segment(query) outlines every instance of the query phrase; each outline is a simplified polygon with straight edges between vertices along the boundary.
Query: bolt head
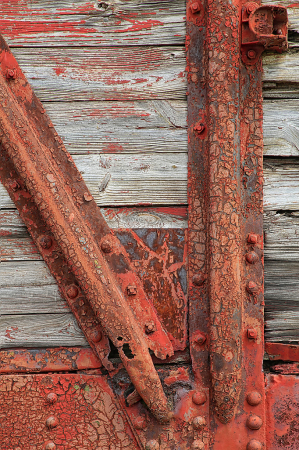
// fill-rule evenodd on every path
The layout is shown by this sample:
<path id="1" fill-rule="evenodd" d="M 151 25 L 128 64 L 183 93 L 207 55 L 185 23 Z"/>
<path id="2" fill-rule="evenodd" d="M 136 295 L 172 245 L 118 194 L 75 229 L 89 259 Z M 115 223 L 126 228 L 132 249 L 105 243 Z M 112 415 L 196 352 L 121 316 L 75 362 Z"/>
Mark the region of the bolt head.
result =
<path id="1" fill-rule="evenodd" d="M 102 337 L 102 333 L 99 329 L 95 329 L 90 332 L 90 339 L 95 343 L 97 343 L 101 341 Z"/>
<path id="2" fill-rule="evenodd" d="M 40 244 L 43 249 L 47 250 L 51 248 L 53 244 L 53 239 L 49 236 L 45 235 L 47 236 L 42 236 L 40 240 Z"/>
<path id="3" fill-rule="evenodd" d="M 92 195 L 88 192 L 84 192 L 83 196 L 85 201 L 88 202 L 92 201 L 93 199 Z"/>
<path id="4" fill-rule="evenodd" d="M 141 430 L 146 428 L 146 421 L 145 417 L 141 416 L 137 416 L 133 423 L 134 424 L 134 428 L 138 430 Z"/>
<path id="5" fill-rule="evenodd" d="M 205 333 L 201 332 L 198 332 L 195 337 L 194 342 L 199 345 L 203 345 L 206 341 L 206 337 Z"/>
<path id="6" fill-rule="evenodd" d="M 199 2 L 195 2 L 190 6 L 192 7 L 190 7 L 193 14 L 194 14 L 199 12 L 201 8 L 201 6 Z"/>
<path id="7" fill-rule="evenodd" d="M 256 283 L 252 281 L 249 281 L 247 284 L 246 289 L 248 292 L 252 294 L 257 292 L 258 291 L 258 287 Z"/>
<path id="8" fill-rule="evenodd" d="M 195 429 L 199 429 L 203 428 L 206 424 L 206 422 L 205 418 L 201 416 L 198 416 L 193 419 L 193 426 Z"/>
<path id="9" fill-rule="evenodd" d="M 253 392 L 248 393 L 246 399 L 247 397 L 247 400 L 248 404 L 252 406 L 256 406 L 260 404 L 262 400 L 262 397 L 260 393 L 256 391 L 251 391 Z"/>
<path id="10" fill-rule="evenodd" d="M 151 440 L 147 442 L 145 446 L 145 450 L 159 450 L 159 444 L 157 440 Z"/>
<path id="11" fill-rule="evenodd" d="M 49 429 L 53 429 L 53 428 L 57 427 L 57 426 L 59 422 L 57 417 L 55 416 L 51 416 L 46 420 L 46 424 Z"/>
<path id="12" fill-rule="evenodd" d="M 145 324 L 145 332 L 146 334 L 150 334 L 156 331 L 156 326 L 154 322 L 155 321 L 147 321 Z"/>
<path id="13" fill-rule="evenodd" d="M 255 50 L 251 49 L 252 50 L 248 50 L 247 55 L 248 58 L 252 60 L 256 58 L 257 56 L 257 54 Z"/>
<path id="14" fill-rule="evenodd" d="M 202 286 L 204 283 L 206 278 L 204 274 L 195 274 L 192 278 L 192 283 L 196 286 Z"/>
<path id="15" fill-rule="evenodd" d="M 9 79 L 16 79 L 16 69 L 7 69 L 6 74 L 6 78 Z"/>
<path id="16" fill-rule="evenodd" d="M 14 180 L 9 183 L 9 187 L 14 191 L 18 191 L 16 190 L 20 189 L 20 184 L 15 180 Z"/>
<path id="17" fill-rule="evenodd" d="M 259 441 L 254 439 L 250 441 L 249 441 L 247 445 L 246 450 L 261 450 L 262 448 L 262 443 Z"/>
<path id="18" fill-rule="evenodd" d="M 191 449 L 194 450 L 204 450 L 205 446 L 205 445 L 202 441 L 198 440 L 194 440 L 192 444 L 191 445 Z"/>
<path id="19" fill-rule="evenodd" d="M 46 397 L 46 399 L 49 404 L 53 404 L 56 403 L 58 398 L 56 393 L 49 393 Z"/>
<path id="20" fill-rule="evenodd" d="M 254 5 L 250 4 L 252 5 L 249 4 L 246 9 L 249 14 L 254 11 L 255 7 L 254 9 Z"/>
<path id="21" fill-rule="evenodd" d="M 257 338 L 257 330 L 252 328 L 251 329 L 247 329 L 247 335 L 248 339 L 256 340 Z"/>
<path id="22" fill-rule="evenodd" d="M 259 257 L 256 252 L 252 251 L 246 254 L 246 261 L 250 264 L 254 264 L 258 262 L 259 261 Z"/>
<path id="23" fill-rule="evenodd" d="M 112 243 L 110 239 L 104 239 L 101 243 L 101 250 L 105 253 L 110 253 L 112 251 L 113 247 Z"/>
<path id="24" fill-rule="evenodd" d="M 75 285 L 71 285 L 67 287 L 66 292 L 68 297 L 72 299 L 74 299 L 78 296 L 79 292 L 79 290 L 77 286 Z"/>
<path id="25" fill-rule="evenodd" d="M 192 398 L 193 403 L 197 405 L 201 405 L 205 403 L 207 401 L 207 397 L 205 393 L 200 391 L 198 391 L 193 393 Z"/>
<path id="26" fill-rule="evenodd" d="M 257 244 L 258 240 L 258 238 L 257 234 L 253 233 L 249 233 L 248 237 L 247 238 L 247 242 L 250 244 Z"/>
<path id="27" fill-rule="evenodd" d="M 56 448 L 56 446 L 54 442 L 50 441 L 49 441 L 45 443 L 44 449 L 47 450 L 55 450 Z"/>
<path id="28" fill-rule="evenodd" d="M 127 294 L 130 296 L 137 295 L 137 287 L 134 285 L 129 285 L 127 288 Z"/>
<path id="29" fill-rule="evenodd" d="M 259 416 L 251 414 L 247 419 L 246 424 L 248 428 L 252 430 L 256 430 L 260 429 L 263 423 L 261 418 Z"/>
<path id="30" fill-rule="evenodd" d="M 205 130 L 205 125 L 203 123 L 199 123 L 194 126 L 194 130 L 198 132 L 200 134 L 202 134 Z"/>

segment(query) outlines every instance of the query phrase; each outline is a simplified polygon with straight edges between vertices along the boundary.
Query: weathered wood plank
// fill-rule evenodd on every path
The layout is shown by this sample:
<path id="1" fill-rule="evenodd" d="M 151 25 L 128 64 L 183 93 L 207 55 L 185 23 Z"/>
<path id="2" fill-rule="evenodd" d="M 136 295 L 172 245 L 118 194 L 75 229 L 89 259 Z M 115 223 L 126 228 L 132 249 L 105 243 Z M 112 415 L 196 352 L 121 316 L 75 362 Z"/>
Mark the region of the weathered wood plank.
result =
<path id="1" fill-rule="evenodd" d="M 14 49 L 14 54 L 32 87 L 41 101 L 103 100 L 166 99 L 186 99 L 186 85 L 185 68 L 186 64 L 184 48 L 180 47 L 162 46 L 164 47 L 128 47 L 111 49 L 86 47 L 76 48 L 44 48 L 28 49 L 22 48 Z"/>
<path id="2" fill-rule="evenodd" d="M 291 263 L 299 261 L 299 215 L 298 211 L 288 212 L 272 212 L 266 212 L 264 220 L 265 240 L 265 257 L 266 261 L 272 261 L 274 260 L 280 262 Z M 298 291 L 298 299 L 299 297 L 299 289 Z M 299 276 L 298 278 L 298 285 L 299 283 Z"/>
<path id="3" fill-rule="evenodd" d="M 97 46 L 144 45 L 179 44 L 184 45 L 185 37 L 185 0 L 148 0 L 144 1 L 136 0 L 110 0 L 105 2 L 81 0 L 16 0 L 12 1 L 2 0 L 0 7 L 1 20 L 0 29 L 11 46 L 41 47 L 62 46 Z"/>
<path id="4" fill-rule="evenodd" d="M 264 176 L 265 180 L 264 189 L 264 210 L 299 210 L 299 160 L 294 158 L 278 159 L 267 158 L 264 162 Z"/>

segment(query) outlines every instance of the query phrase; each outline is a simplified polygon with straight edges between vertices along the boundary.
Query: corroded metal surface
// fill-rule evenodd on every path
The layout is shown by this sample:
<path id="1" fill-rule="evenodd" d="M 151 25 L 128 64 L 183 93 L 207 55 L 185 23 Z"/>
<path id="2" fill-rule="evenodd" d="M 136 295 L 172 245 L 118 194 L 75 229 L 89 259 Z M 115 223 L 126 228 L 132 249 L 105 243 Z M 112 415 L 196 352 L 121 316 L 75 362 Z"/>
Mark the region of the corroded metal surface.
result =
<path id="1" fill-rule="evenodd" d="M 269 343 L 265 343 L 265 350 L 270 360 L 293 361 L 299 362 L 299 345 L 289 344 L 276 343 L 268 342 Z"/>

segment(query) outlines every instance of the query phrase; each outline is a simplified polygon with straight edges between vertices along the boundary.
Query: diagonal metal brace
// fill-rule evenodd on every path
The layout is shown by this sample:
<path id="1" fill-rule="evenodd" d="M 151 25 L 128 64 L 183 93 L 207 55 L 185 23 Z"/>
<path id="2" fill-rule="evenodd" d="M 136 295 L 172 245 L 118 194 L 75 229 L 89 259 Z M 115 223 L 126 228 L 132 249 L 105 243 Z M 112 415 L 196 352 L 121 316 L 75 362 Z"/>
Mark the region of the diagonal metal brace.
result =
<path id="1" fill-rule="evenodd" d="M 106 336 L 113 342 L 136 389 L 158 420 L 162 422 L 168 421 L 171 415 L 163 389 L 147 348 L 152 349 L 160 359 L 173 354 L 172 346 L 143 290 L 140 280 L 130 266 L 126 252 L 106 224 L 73 161 L 61 141 L 6 44 L 2 37 L 0 43 L 0 134 L 1 148 L 0 177 L 11 196 L 43 256 L 91 345 L 97 352 L 105 365 L 109 368 L 107 357 L 108 341 L 102 347 L 97 345 L 101 340 L 101 326 Z M 154 323 L 154 332 L 147 336 L 145 332 L 145 324 L 150 321 Z M 122 259 L 121 269 L 116 263 Z"/>

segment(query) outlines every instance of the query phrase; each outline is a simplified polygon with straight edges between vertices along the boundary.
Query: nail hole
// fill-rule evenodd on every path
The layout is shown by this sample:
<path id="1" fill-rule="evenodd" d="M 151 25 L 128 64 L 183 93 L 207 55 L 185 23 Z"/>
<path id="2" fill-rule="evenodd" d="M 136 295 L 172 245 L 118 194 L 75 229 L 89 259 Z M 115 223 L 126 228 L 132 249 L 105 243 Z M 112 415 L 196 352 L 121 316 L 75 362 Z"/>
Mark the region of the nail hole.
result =
<path id="1" fill-rule="evenodd" d="M 105 2 L 98 2 L 97 7 L 98 5 L 99 10 L 104 11 L 106 11 L 108 9 L 109 5 Z"/>

